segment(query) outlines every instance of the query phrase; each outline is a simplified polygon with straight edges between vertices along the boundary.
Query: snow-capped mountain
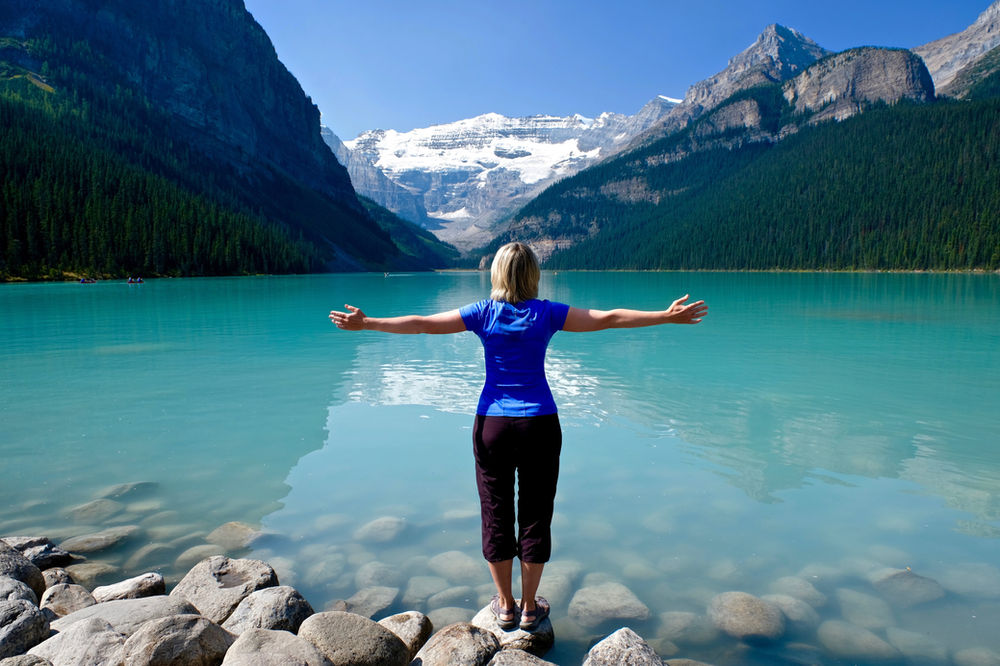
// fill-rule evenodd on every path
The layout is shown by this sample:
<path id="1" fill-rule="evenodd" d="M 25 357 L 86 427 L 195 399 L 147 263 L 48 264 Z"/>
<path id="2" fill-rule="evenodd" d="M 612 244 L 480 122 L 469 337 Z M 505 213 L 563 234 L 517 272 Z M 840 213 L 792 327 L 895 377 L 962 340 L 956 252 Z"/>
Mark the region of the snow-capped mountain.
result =
<path id="1" fill-rule="evenodd" d="M 517 118 L 491 113 L 460 121 L 402 132 L 391 130 L 370 130 L 343 144 L 350 152 L 347 156 L 334 144 L 336 136 L 325 132 L 328 144 L 342 155 L 341 161 L 347 163 L 357 192 L 432 230 L 438 237 L 463 249 L 484 243 L 492 237 L 490 226 L 538 194 L 552 182 L 580 171 L 621 148 L 668 113 L 678 101 L 660 95 L 632 116 L 606 112 L 594 119 L 578 115 L 563 117 L 541 115 Z M 400 192 L 373 175 L 366 164 L 419 200 L 415 202 L 401 202 Z M 426 219 L 412 219 L 425 210 Z"/>

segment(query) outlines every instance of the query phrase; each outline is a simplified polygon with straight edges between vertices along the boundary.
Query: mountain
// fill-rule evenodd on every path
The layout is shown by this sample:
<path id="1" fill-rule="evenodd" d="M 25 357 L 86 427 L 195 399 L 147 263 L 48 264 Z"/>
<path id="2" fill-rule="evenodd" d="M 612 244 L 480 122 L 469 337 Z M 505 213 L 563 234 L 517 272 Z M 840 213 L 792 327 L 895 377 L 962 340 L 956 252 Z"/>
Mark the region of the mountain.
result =
<path id="1" fill-rule="evenodd" d="M 546 186 L 605 158 L 664 115 L 677 103 L 665 97 L 657 97 L 632 116 L 605 112 L 593 120 L 579 115 L 562 117 L 540 115 L 513 119 L 495 113 L 407 132 L 375 130 L 365 132 L 340 147 L 332 132 L 325 135 L 328 143 L 347 165 L 356 189 L 409 220 L 425 224 L 439 238 L 463 249 L 484 243 L 494 235 L 492 228 L 498 221 L 542 191 Z"/>
<path id="2" fill-rule="evenodd" d="M 732 58 L 724 70 L 691 86 L 682 101 L 663 118 L 637 137 L 632 146 L 640 145 L 678 131 L 706 111 L 715 108 L 722 102 L 743 90 L 766 84 L 785 81 L 799 74 L 806 68 L 830 52 L 795 30 L 777 24 L 773 24 L 766 27 L 752 45 Z"/>
<path id="3" fill-rule="evenodd" d="M 276 56 L 271 41 L 239 0 L 166 0 L 138 3 L 127 0 L 6 0 L 0 4 L 0 87 L 11 122 L 6 124 L 4 163 L 25 180 L 12 191 L 51 189 L 40 199 L 61 201 L 57 222 L 45 205 L 24 201 L 18 216 L 4 214 L 0 231 L 6 273 L 66 272 L 201 274 L 393 267 L 395 261 L 411 262 L 357 198 L 347 173 L 320 138 L 319 112 Z M 20 168 L 26 159 L 13 147 L 29 142 L 28 131 L 41 142 L 61 145 L 73 156 L 75 189 L 53 175 L 71 169 L 58 152 L 37 153 L 34 161 L 52 177 L 42 178 Z M 278 250 L 253 248 L 263 235 L 296 249 L 300 257 L 291 263 L 273 260 Z M 117 192 L 112 170 L 137 189 Z M 197 206 L 213 212 L 208 217 L 193 212 Z M 48 243 L 37 240 L 40 232 L 49 237 Z M 41 231 L 56 223 L 59 231 Z M 136 220 L 126 225 L 125 212 Z"/>
<path id="4" fill-rule="evenodd" d="M 682 128 L 651 139 L 657 129 L 619 155 L 554 184 L 509 220 L 506 230 L 479 252 L 485 264 L 494 248 L 511 239 L 527 240 L 552 268 L 635 269 L 994 269 L 1000 267 L 1000 191 L 994 185 L 1000 181 L 1000 77 L 985 58 L 978 61 L 985 70 L 975 87 L 977 102 L 936 101 L 933 82 L 923 60 L 908 50 L 864 47 L 824 56 L 789 79 L 744 87 L 690 118 Z"/>
<path id="5" fill-rule="evenodd" d="M 1000 45 L 1000 0 L 996 0 L 966 29 L 958 33 L 944 37 L 913 49 L 925 62 L 940 94 L 950 95 L 949 87 L 960 71 Z"/>

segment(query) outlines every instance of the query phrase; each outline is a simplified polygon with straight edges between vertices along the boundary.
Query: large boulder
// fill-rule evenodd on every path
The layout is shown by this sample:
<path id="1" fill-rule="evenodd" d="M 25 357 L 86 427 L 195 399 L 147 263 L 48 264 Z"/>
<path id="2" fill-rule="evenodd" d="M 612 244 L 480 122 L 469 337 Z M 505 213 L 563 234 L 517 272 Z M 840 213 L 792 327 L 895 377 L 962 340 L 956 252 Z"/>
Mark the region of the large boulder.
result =
<path id="1" fill-rule="evenodd" d="M 286 631 L 251 628 L 243 632 L 227 651 L 222 666 L 332 666 L 331 662 L 311 643 Z"/>
<path id="2" fill-rule="evenodd" d="M 45 590 L 45 583 L 40 569 L 24 556 L 21 552 L 10 546 L 4 541 L 0 539 L 0 576 L 6 576 L 25 583 L 35 593 L 36 597 L 40 599 Z"/>
<path id="3" fill-rule="evenodd" d="M 149 572 L 114 584 L 95 588 L 92 593 L 95 600 L 99 603 L 113 600 L 141 598 L 166 594 L 165 580 L 161 574 L 153 572 Z"/>
<path id="4" fill-rule="evenodd" d="M 314 613 L 313 608 L 297 590 L 288 586 L 277 586 L 257 590 L 244 598 L 221 626 L 237 636 L 250 629 L 256 628 L 272 630 L 283 630 L 293 633 L 297 633 L 302 622 Z"/>
<path id="5" fill-rule="evenodd" d="M 8 545 L 22 553 L 27 559 L 43 571 L 48 568 L 65 566 L 72 563 L 74 557 L 64 550 L 57 547 L 46 537 L 15 537 L 1 537 Z"/>
<path id="6" fill-rule="evenodd" d="M 96 601 L 92 594 L 85 588 L 79 585 L 71 584 L 58 584 L 50 587 L 45 591 L 39 604 L 42 609 L 50 611 L 54 617 L 62 617 L 84 608 L 95 605 Z"/>
<path id="7" fill-rule="evenodd" d="M 110 623 L 98 617 L 92 617 L 76 623 L 64 631 L 56 634 L 30 650 L 29 654 L 45 659 L 54 664 L 61 666 L 68 664 L 75 666 L 101 666 L 122 664 L 125 636 L 114 629 Z"/>
<path id="8" fill-rule="evenodd" d="M 867 629 L 839 620 L 829 620 L 820 625 L 817 634 L 820 642 L 832 656 L 838 659 L 855 660 L 866 662 L 892 661 L 900 659 L 901 655 L 896 649 Z"/>
<path id="9" fill-rule="evenodd" d="M 192 615 L 178 615 L 152 620 L 144 624 L 125 641 L 123 650 L 124 662 L 130 666 L 215 666 L 221 663 L 236 637 L 202 616 Z"/>
<path id="10" fill-rule="evenodd" d="M 314 645 L 336 666 L 402 666 L 409 663 L 409 652 L 405 644 L 392 632 L 369 619 L 348 612 L 330 611 L 315 614 L 306 619 L 300 627 L 298 635 Z"/>
<path id="11" fill-rule="evenodd" d="M 517 649 L 502 649 L 494 655 L 486 666 L 557 666 L 553 663 L 542 659 L 528 652 Z"/>
<path id="12" fill-rule="evenodd" d="M 6 576 L 0 576 L 0 601 L 7 601 L 17 599 L 23 599 L 35 605 L 38 605 L 38 598 L 30 587 L 22 581 Z"/>
<path id="13" fill-rule="evenodd" d="M 619 666 L 623 665 L 634 666 L 662 666 L 663 661 L 649 645 L 631 629 L 625 627 L 613 633 L 593 646 L 588 653 L 584 661 L 584 666 Z"/>
<path id="14" fill-rule="evenodd" d="M 191 569 L 169 595 L 186 599 L 196 607 L 203 616 L 216 623 L 223 623 L 240 603 L 253 592 L 257 590 L 278 585 L 278 579 L 273 569 L 266 563 L 258 560 L 244 559 L 232 559 L 222 556 L 213 556 L 201 562 Z"/>
<path id="15" fill-rule="evenodd" d="M 518 628 L 507 630 L 501 628 L 495 616 L 488 605 L 474 616 L 471 623 L 476 626 L 491 632 L 498 638 L 502 650 L 516 649 L 525 651 L 542 658 L 552 647 L 555 639 L 553 625 L 548 617 L 541 621 L 533 631 L 529 632 Z"/>
<path id="16" fill-rule="evenodd" d="M 82 609 L 52 622 L 52 629 L 61 632 L 67 630 L 72 624 L 93 617 L 101 618 L 111 624 L 117 632 L 128 636 L 135 632 L 145 622 L 167 616 L 198 613 L 197 609 L 184 599 L 166 596 L 156 596 L 144 598 L 110 601 Z"/>
<path id="17" fill-rule="evenodd" d="M 456 664 L 467 666 L 485 666 L 500 649 L 499 639 L 491 632 L 468 623 L 457 623 L 445 627 L 436 633 L 431 638 L 421 649 L 413 660 L 411 666 L 450 666 Z"/>
<path id="18" fill-rule="evenodd" d="M 772 604 L 747 593 L 738 591 L 732 591 L 717 595 L 709 602 L 708 615 L 718 628 L 733 637 L 747 642 L 765 642 L 777 640 L 785 633 L 785 619 L 780 609 Z"/>
<path id="19" fill-rule="evenodd" d="M 29 601 L 22 599 L 15 599 L 6 601 L 0 601 L 0 658 L 12 657 L 24 653 L 47 638 L 50 630 L 48 619 L 42 611 Z"/>
<path id="20" fill-rule="evenodd" d="M 433 633 L 433 625 L 428 617 L 421 613 L 414 611 L 409 611 L 384 618 L 377 623 L 389 630 L 399 638 L 406 645 L 409 655 L 407 659 L 411 661 Z"/>
<path id="21" fill-rule="evenodd" d="M 616 582 L 606 582 L 581 588 L 574 595 L 569 606 L 569 617 L 585 628 L 593 628 L 609 622 L 645 621 L 649 616 L 649 609 L 625 586 Z"/>

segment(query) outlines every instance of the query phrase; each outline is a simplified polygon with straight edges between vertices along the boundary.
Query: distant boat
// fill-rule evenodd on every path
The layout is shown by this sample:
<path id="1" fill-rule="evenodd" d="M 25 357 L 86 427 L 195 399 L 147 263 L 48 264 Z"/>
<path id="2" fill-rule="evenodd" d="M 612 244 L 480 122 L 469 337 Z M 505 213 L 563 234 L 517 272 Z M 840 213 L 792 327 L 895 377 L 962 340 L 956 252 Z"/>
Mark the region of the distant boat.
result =
<path id="1" fill-rule="evenodd" d="M 89 284 L 96 283 L 96 279 L 92 278 L 81 278 L 79 283 L 85 284 Z"/>

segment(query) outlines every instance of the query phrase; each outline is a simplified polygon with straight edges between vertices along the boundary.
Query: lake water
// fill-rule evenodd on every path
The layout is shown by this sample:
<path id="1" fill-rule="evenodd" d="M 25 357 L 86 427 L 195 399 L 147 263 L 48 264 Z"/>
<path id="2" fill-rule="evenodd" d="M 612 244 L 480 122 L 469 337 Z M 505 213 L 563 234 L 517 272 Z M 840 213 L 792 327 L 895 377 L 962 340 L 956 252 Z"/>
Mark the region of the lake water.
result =
<path id="1" fill-rule="evenodd" d="M 712 310 L 702 325 L 555 335 L 546 364 L 565 432 L 552 561 L 542 591 L 553 604 L 556 645 L 546 658 L 561 664 L 578 664 L 591 643 L 616 627 L 629 625 L 666 656 L 688 657 L 712 663 L 866 663 L 870 659 L 840 655 L 817 637 L 816 621 L 844 619 L 935 663 L 967 663 L 976 649 L 1000 652 L 1000 277 L 994 275 L 659 273 L 545 273 L 540 295 L 579 306 L 661 308 L 683 293 L 707 300 Z M 0 286 L 0 534 L 49 534 L 55 541 L 121 524 L 140 526 L 122 546 L 88 556 L 113 568 L 98 582 L 157 568 L 175 581 L 206 548 L 205 534 L 232 520 L 250 524 L 266 534 L 232 555 L 266 559 L 319 610 L 372 584 L 400 588 L 397 598 L 375 618 L 415 608 L 439 620 L 468 619 L 492 594 L 480 553 L 470 427 L 483 375 L 481 346 L 475 335 L 403 336 L 338 331 L 326 318 L 330 309 L 349 302 L 376 316 L 453 309 L 488 294 L 488 275 L 475 273 L 393 275 L 340 275 L 23 285 Z M 811 583 L 816 612 L 772 644 L 750 646 L 700 628 L 712 597 L 734 589 L 761 596 L 802 584 Z M 576 592 L 609 582 L 622 583 L 649 611 L 605 624 L 569 612 Z M 114 483 L 154 481 L 153 490 L 74 512 Z M 906 567 L 923 578 L 906 579 L 923 599 L 903 599 L 873 582 Z M 382 517 L 389 532 L 360 529 Z M 687 618 L 695 629 L 676 629 Z"/>

